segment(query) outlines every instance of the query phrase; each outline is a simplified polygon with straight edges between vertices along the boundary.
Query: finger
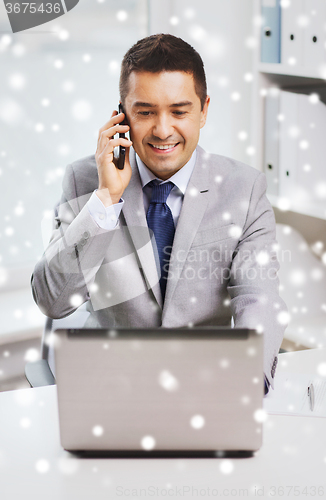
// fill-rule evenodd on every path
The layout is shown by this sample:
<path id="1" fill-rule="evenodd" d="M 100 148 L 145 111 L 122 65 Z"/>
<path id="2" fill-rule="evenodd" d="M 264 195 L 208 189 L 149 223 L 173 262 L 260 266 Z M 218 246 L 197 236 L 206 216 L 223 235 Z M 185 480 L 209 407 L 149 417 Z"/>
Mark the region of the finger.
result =
<path id="1" fill-rule="evenodd" d="M 112 126 L 112 119 L 116 116 L 118 115 L 117 111 L 114 110 L 111 115 L 111 116 L 110 120 L 105 123 L 99 130 L 99 134 L 103 131 L 105 130 L 111 126 Z"/>
<path id="2" fill-rule="evenodd" d="M 129 165 L 130 165 L 130 159 L 129 161 L 130 155 L 130 147 L 128 147 L 127 149 L 126 147 L 125 163 Z"/>
<path id="3" fill-rule="evenodd" d="M 122 170 L 118 169 L 118 157 L 114 157 L 114 152 L 108 154 L 106 158 L 109 163 L 105 163 L 104 169 L 102 170 L 104 175 L 112 176 L 111 180 L 117 175 L 121 180 L 124 186 L 127 186 L 130 180 L 132 173 L 132 169 L 130 164 L 129 157 L 130 148 L 126 146 L 126 153 L 124 167 Z"/>
<path id="4" fill-rule="evenodd" d="M 127 126 L 128 128 L 128 125 L 121 125 L 121 121 L 123 121 L 124 114 L 119 114 L 118 115 L 116 111 L 114 111 L 111 120 L 107 122 L 104 126 L 100 128 L 98 138 L 98 147 L 101 140 L 103 132 L 104 133 L 105 133 L 112 128 L 116 126 Z M 112 136 L 116 133 L 113 129 L 112 132 L 108 134 L 107 134 L 109 138 L 114 137 Z M 104 145 L 102 141 L 102 145 L 101 148 L 102 150 L 106 143 L 106 141 L 104 141 Z M 125 132 L 129 130 L 129 127 L 128 129 L 122 130 L 122 132 Z"/>
<path id="5" fill-rule="evenodd" d="M 111 139 L 100 154 L 104 156 L 113 153 L 115 147 L 122 146 L 123 146 L 129 149 L 133 142 L 129 140 L 124 138 L 118 138 L 114 139 Z"/>
<path id="6" fill-rule="evenodd" d="M 125 164 L 124 162 L 125 168 L 127 164 L 130 170 L 131 168 L 129 159 L 130 155 L 130 146 L 129 146 L 125 148 Z M 114 163 L 117 164 L 118 162 L 118 157 L 114 157 Z M 124 174 L 122 173 L 126 171 L 126 168 L 122 169 L 120 172 L 123 177 Z"/>
<path id="7" fill-rule="evenodd" d="M 106 145 L 108 139 L 113 139 L 113 138 L 118 132 L 121 134 L 126 134 L 130 129 L 129 125 L 122 125 L 118 124 L 113 126 L 106 130 L 103 130 L 99 136 L 99 138 L 98 143 L 102 150 Z"/>
<path id="8" fill-rule="evenodd" d="M 130 127 L 127 125 L 122 125 L 118 124 L 114 126 L 107 130 L 102 132 L 99 136 L 97 147 L 97 150 L 100 152 L 105 148 L 109 140 L 112 140 L 117 133 L 126 133 L 129 131 Z"/>
<path id="9" fill-rule="evenodd" d="M 115 110 L 112 114 L 111 118 L 105 125 L 100 128 L 99 133 L 103 132 L 104 131 L 118 123 L 120 123 L 124 120 L 125 116 L 124 113 L 122 113 L 118 114 Z"/>
<path id="10" fill-rule="evenodd" d="M 119 146 L 123 146 L 129 149 L 133 142 L 128 140 L 130 139 L 126 139 L 122 137 L 118 137 L 115 139 L 111 139 L 107 141 L 103 148 L 98 147 L 95 154 L 95 157 L 107 158 L 107 155 L 113 152 L 115 147 Z"/>

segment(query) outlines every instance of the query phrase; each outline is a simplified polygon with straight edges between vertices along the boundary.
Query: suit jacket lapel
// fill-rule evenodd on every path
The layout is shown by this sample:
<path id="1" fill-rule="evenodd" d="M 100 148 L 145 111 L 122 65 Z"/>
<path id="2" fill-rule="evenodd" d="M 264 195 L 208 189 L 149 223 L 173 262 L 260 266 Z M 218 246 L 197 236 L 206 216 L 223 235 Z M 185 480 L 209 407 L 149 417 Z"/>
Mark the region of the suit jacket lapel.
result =
<path id="1" fill-rule="evenodd" d="M 181 211 L 176 230 L 170 259 L 169 274 L 163 311 L 163 321 L 167 313 L 167 309 L 172 298 L 176 286 L 184 265 L 186 256 L 191 246 L 193 240 L 198 230 L 206 209 L 208 203 L 209 185 L 209 171 L 207 159 L 205 157 L 206 153 L 199 147 L 197 147 L 197 157 L 195 166 L 185 193 Z"/>
<path id="2" fill-rule="evenodd" d="M 152 289 L 154 295 L 161 308 L 162 306 L 162 298 L 159 283 L 159 277 L 152 244 L 145 213 L 143 201 L 143 193 L 134 150 L 131 149 L 129 158 L 132 171 L 132 176 L 129 184 L 123 194 L 125 202 L 122 210 L 128 229 L 131 238 L 134 245 L 149 289 Z"/>

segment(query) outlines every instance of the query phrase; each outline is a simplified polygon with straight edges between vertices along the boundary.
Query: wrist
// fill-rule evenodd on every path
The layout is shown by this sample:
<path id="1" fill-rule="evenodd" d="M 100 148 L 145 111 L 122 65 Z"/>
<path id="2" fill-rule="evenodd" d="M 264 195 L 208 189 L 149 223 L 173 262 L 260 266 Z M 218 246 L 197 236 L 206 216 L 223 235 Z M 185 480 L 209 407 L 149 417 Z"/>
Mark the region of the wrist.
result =
<path id="1" fill-rule="evenodd" d="M 106 188 L 99 188 L 96 192 L 96 194 L 103 204 L 106 207 L 119 203 L 121 197 L 120 195 L 116 195 L 110 194 L 109 190 Z"/>

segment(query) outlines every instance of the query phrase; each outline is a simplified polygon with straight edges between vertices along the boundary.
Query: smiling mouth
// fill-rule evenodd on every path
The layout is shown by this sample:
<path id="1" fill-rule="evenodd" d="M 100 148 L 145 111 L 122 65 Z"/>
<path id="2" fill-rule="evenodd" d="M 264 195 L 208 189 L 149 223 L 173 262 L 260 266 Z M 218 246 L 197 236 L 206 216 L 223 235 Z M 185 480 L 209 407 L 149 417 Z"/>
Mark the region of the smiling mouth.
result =
<path id="1" fill-rule="evenodd" d="M 163 145 L 153 144 L 149 143 L 152 149 L 162 151 L 169 151 L 175 148 L 179 143 Z"/>

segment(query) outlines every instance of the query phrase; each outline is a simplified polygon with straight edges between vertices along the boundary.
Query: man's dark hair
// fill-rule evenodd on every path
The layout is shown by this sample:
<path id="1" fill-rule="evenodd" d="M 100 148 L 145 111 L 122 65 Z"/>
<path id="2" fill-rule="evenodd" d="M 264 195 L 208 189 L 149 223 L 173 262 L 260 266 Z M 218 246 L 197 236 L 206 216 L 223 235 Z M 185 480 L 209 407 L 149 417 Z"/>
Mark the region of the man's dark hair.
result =
<path id="1" fill-rule="evenodd" d="M 164 71 L 182 71 L 193 75 L 195 87 L 195 91 L 200 99 L 202 110 L 205 103 L 207 92 L 206 78 L 202 59 L 198 52 L 190 45 L 182 39 L 169 34 L 155 34 L 140 40 L 128 50 L 123 59 L 121 68 L 120 79 L 120 97 L 123 105 L 129 90 L 129 77 L 132 71 L 158 73 Z"/>

